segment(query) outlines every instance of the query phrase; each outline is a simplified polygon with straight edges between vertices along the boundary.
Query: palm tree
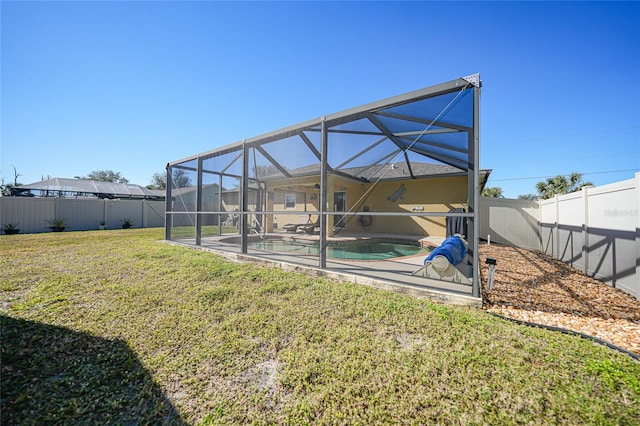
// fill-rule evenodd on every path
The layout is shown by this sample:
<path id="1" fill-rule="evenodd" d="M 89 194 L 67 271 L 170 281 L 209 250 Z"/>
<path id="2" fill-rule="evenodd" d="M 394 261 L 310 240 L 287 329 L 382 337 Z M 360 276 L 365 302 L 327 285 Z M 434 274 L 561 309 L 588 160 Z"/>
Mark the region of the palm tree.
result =
<path id="1" fill-rule="evenodd" d="M 560 195 L 578 191 L 585 186 L 592 186 L 592 182 L 583 182 L 581 173 L 573 172 L 566 176 L 560 175 L 549 178 L 536 184 L 536 189 L 541 199 L 548 199 L 556 195 Z"/>
<path id="2" fill-rule="evenodd" d="M 540 197 L 536 194 L 532 194 L 530 193 L 528 194 L 522 194 L 518 196 L 518 199 L 523 200 L 536 200 Z"/>
<path id="3" fill-rule="evenodd" d="M 481 195 L 487 197 L 504 198 L 503 193 L 503 189 L 500 187 L 485 187 L 482 191 Z"/>

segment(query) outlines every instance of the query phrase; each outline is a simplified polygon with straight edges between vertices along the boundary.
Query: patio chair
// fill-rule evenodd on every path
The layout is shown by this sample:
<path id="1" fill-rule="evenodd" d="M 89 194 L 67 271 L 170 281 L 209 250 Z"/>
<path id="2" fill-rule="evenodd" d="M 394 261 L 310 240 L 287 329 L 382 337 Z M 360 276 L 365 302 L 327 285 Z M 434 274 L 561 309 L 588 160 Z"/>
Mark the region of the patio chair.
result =
<path id="1" fill-rule="evenodd" d="M 300 227 L 302 227 L 306 226 L 310 224 L 310 215 L 306 215 L 304 216 L 300 216 L 300 220 L 303 221 L 306 219 L 306 223 L 296 223 L 284 224 L 282 228 L 286 230 L 288 234 L 289 233 L 296 233 Z"/>
<path id="2" fill-rule="evenodd" d="M 301 227 L 300 227 L 304 232 L 308 234 L 313 234 L 318 233 L 320 232 L 315 229 L 320 227 L 320 219 L 319 216 L 315 223 L 305 225 Z"/>
<path id="3" fill-rule="evenodd" d="M 306 226 L 306 224 L 286 224 L 282 227 L 289 233 L 296 233 L 300 227 Z"/>

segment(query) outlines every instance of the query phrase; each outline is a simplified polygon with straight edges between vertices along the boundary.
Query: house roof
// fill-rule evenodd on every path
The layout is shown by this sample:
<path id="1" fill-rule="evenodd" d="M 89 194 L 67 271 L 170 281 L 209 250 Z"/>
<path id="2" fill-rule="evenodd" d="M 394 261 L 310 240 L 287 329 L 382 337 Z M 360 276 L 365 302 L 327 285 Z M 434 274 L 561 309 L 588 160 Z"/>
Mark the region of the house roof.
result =
<path id="1" fill-rule="evenodd" d="M 371 182 L 379 180 L 383 181 L 430 178 L 459 175 L 466 175 L 466 172 L 454 167 L 448 165 L 419 162 L 414 162 L 408 163 L 404 161 L 397 162 L 399 163 L 347 168 L 339 170 L 345 176 L 360 180 Z M 287 171 L 292 177 L 317 176 L 320 174 L 320 164 L 316 164 Z M 483 188 L 492 170 L 488 169 L 483 169 L 479 171 L 480 181 L 480 188 Z M 272 175 L 263 177 L 262 180 L 267 181 L 275 181 L 283 178 L 283 174 L 277 173 Z"/>
<path id="2" fill-rule="evenodd" d="M 149 199 L 159 199 L 164 198 L 164 191 L 151 190 L 135 184 L 107 182 L 80 179 L 60 178 L 52 178 L 43 181 L 16 187 L 12 189 L 12 195 L 24 195 L 31 191 L 54 192 L 52 193 L 66 192 L 95 195 L 99 198 L 126 198 Z"/>

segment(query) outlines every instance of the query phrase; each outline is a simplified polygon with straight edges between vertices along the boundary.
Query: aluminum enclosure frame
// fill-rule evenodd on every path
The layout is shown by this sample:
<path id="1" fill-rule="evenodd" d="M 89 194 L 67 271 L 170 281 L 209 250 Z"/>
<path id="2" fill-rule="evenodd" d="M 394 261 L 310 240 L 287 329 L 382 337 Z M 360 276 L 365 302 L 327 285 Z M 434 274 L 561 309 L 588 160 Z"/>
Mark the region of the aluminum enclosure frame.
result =
<path id="1" fill-rule="evenodd" d="M 481 184 L 479 153 L 480 135 L 479 131 L 481 82 L 479 75 L 475 74 L 321 117 L 168 163 L 167 172 L 165 239 L 171 240 L 171 225 L 174 214 L 194 214 L 195 239 L 196 245 L 201 245 L 203 171 L 219 176 L 219 190 L 222 195 L 222 177 L 237 179 L 240 183 L 240 196 L 239 229 L 241 253 L 246 254 L 249 232 L 248 216 L 255 213 L 248 210 L 249 188 L 262 185 L 260 180 L 250 176 L 249 151 L 254 149 L 276 168 L 281 178 L 287 178 L 298 172 L 298 176 L 320 175 L 319 203 L 319 247 L 326 247 L 327 241 L 328 218 L 339 214 L 328 209 L 327 200 L 328 173 L 371 182 L 388 159 L 381 158 L 366 168 L 362 168 L 352 174 L 350 169 L 343 169 L 353 158 L 346 159 L 332 169 L 328 157 L 328 139 L 331 132 L 350 134 L 380 135 L 380 141 L 389 140 L 397 145 L 397 152 L 403 154 L 411 179 L 419 178 L 407 153 L 425 156 L 449 167 L 446 175 L 466 175 L 468 184 L 467 195 L 468 211 L 464 213 L 411 212 L 404 215 L 423 217 L 462 217 L 467 220 L 469 249 L 472 259 L 472 295 L 480 298 L 479 255 L 479 230 L 478 209 Z M 451 103 L 457 101 L 460 93 L 472 95 L 472 116 L 470 125 L 442 121 L 439 115 L 432 119 L 421 119 L 403 114 L 402 109 L 409 105 L 417 105 L 421 102 L 443 96 L 451 96 Z M 263 149 L 263 145 L 290 137 L 299 137 L 317 158 L 318 170 L 290 170 L 280 164 Z M 172 198 L 177 192 L 172 182 L 174 170 L 185 170 L 196 175 L 195 211 L 179 212 L 172 210 Z M 235 153 L 234 161 L 241 159 L 241 175 L 229 172 L 231 164 L 221 170 L 206 170 L 204 164 L 206 160 Z M 431 140 L 426 137 L 453 132 L 467 133 L 466 147 Z M 419 123 L 426 126 L 423 131 L 390 131 L 381 120 L 394 121 L 405 120 L 414 124 Z M 380 130 L 356 130 L 339 128 L 343 125 L 356 122 L 365 118 Z M 316 147 L 304 132 L 320 132 L 320 147 Z M 321 249 L 317 266 L 324 270 L 327 266 L 326 252 Z M 218 201 L 218 211 L 207 211 L 206 214 L 225 214 L 220 205 L 221 195 Z M 373 150 L 376 144 L 372 144 L 354 156 L 362 155 Z M 389 216 L 384 212 L 367 212 L 369 216 Z M 284 214 L 280 211 L 261 211 L 260 214 Z M 353 216 L 360 216 L 362 212 L 354 212 Z M 369 172 L 371 177 L 362 177 Z"/>

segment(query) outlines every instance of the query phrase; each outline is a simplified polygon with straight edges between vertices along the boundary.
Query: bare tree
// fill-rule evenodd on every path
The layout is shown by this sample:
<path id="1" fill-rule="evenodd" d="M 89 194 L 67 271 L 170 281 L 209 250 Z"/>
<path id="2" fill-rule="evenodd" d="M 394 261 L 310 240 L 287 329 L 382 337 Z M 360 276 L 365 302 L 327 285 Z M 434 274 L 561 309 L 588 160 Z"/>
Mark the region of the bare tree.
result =
<path id="1" fill-rule="evenodd" d="M 1 178 L 0 190 L 3 196 L 10 196 L 11 194 L 11 189 L 15 187 L 21 186 L 23 184 L 18 182 L 18 177 L 22 176 L 19 172 L 18 174 L 16 167 L 12 165 L 13 170 L 14 174 L 13 183 L 5 183 L 5 179 Z"/>
<path id="2" fill-rule="evenodd" d="M 187 187 L 192 185 L 191 179 L 184 169 L 172 169 L 172 187 L 180 188 L 181 187 Z M 152 175 L 151 182 L 147 187 L 149 189 L 166 189 L 166 172 L 157 172 Z"/>
<path id="3" fill-rule="evenodd" d="M 191 179 L 184 169 L 174 169 L 172 175 L 172 181 L 171 183 L 173 187 L 178 187 L 178 188 L 191 186 L 192 184 Z"/>
<path id="4" fill-rule="evenodd" d="M 146 187 L 149 189 L 155 189 L 157 190 L 166 189 L 166 173 L 162 172 L 158 172 L 153 174 L 151 178 L 151 183 Z"/>

